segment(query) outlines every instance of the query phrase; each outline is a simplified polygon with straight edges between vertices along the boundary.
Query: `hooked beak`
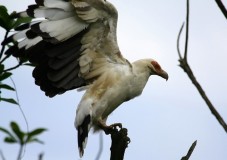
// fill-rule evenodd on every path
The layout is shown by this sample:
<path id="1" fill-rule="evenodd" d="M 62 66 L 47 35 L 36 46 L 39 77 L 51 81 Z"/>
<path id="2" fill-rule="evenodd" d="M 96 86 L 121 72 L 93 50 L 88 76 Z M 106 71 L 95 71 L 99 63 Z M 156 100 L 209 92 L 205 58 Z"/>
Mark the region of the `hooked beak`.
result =
<path id="1" fill-rule="evenodd" d="M 166 79 L 167 82 L 169 75 L 168 77 L 168 73 L 163 70 L 160 70 L 162 71 L 158 73 L 159 76 L 165 79 Z"/>

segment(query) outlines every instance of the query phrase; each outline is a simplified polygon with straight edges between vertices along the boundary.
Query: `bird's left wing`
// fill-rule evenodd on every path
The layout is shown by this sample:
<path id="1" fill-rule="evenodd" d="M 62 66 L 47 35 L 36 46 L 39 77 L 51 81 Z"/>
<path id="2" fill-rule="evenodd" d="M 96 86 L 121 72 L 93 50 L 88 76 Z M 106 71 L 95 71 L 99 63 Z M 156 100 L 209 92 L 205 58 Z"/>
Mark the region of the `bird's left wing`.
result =
<path id="1" fill-rule="evenodd" d="M 8 53 L 11 52 L 16 56 L 22 57 L 24 56 L 28 57 L 30 61 L 36 65 L 33 73 L 36 83 L 46 94 L 48 96 L 52 97 L 56 95 L 72 89 L 87 85 L 93 81 L 114 64 L 127 64 L 127 60 L 122 57 L 117 44 L 116 32 L 117 22 L 117 12 L 112 4 L 104 0 L 36 0 L 36 5 L 30 5 L 26 11 L 18 14 L 17 16 L 24 17 L 31 17 L 35 19 L 29 24 L 24 24 L 16 28 L 16 33 L 4 41 L 3 43 L 8 43 L 12 41 L 17 41 L 18 45 L 9 49 Z"/>

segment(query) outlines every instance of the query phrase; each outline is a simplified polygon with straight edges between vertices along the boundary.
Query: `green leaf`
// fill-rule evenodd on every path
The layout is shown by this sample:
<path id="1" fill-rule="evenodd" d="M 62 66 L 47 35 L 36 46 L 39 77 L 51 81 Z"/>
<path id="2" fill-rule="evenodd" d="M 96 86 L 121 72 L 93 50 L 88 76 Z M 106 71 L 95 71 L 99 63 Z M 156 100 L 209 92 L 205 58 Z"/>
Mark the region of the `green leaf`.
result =
<path id="1" fill-rule="evenodd" d="M 7 130 L 4 128 L 0 127 L 0 131 L 6 134 L 7 134 L 8 138 L 10 138 L 17 142 L 16 138 L 12 135 L 14 134 L 12 134 Z"/>
<path id="2" fill-rule="evenodd" d="M 4 140 L 4 142 L 9 143 L 17 143 L 17 140 L 11 137 L 5 137 Z"/>
<path id="3" fill-rule="evenodd" d="M 27 135 L 32 137 L 38 135 L 47 130 L 48 129 L 43 128 L 40 128 L 36 129 L 28 133 L 29 134 Z"/>
<path id="4" fill-rule="evenodd" d="M 17 123 L 15 122 L 11 122 L 10 124 L 11 128 L 18 138 L 20 142 L 20 144 L 24 144 L 24 139 L 25 133 L 21 131 Z"/>
<path id="5" fill-rule="evenodd" d="M 8 31 L 11 29 L 12 29 L 12 28 L 14 21 L 9 15 L 6 7 L 1 5 L 0 6 L 0 26 Z"/>
<path id="6" fill-rule="evenodd" d="M 31 139 L 26 143 L 30 143 L 34 142 L 42 144 L 44 144 L 44 142 L 36 138 L 32 139 Z"/>
<path id="7" fill-rule="evenodd" d="M 0 81 L 4 81 L 3 80 L 8 78 L 13 74 L 9 72 L 4 72 L 4 73 L 0 75 Z"/>
<path id="8" fill-rule="evenodd" d="M 10 98 L 1 98 L 0 96 L 0 102 L 3 101 L 14 104 L 18 105 L 18 104 L 14 99 Z"/>
<path id="9" fill-rule="evenodd" d="M 32 18 L 30 17 L 21 17 L 20 19 L 19 17 L 13 25 L 13 28 L 15 28 L 19 26 L 19 25 L 23 23 L 27 23 L 31 22 Z"/>
<path id="10" fill-rule="evenodd" d="M 27 138 L 26 142 L 30 142 L 32 140 L 30 139 L 34 139 L 32 138 L 42 133 L 48 129 L 43 128 L 39 128 L 37 129 L 36 129 L 28 133 L 27 134 Z"/>
<path id="11" fill-rule="evenodd" d="M 14 91 L 16 90 L 12 87 L 6 84 L 0 84 L 0 90 L 1 88 L 3 89 L 12 90 L 10 91 Z"/>

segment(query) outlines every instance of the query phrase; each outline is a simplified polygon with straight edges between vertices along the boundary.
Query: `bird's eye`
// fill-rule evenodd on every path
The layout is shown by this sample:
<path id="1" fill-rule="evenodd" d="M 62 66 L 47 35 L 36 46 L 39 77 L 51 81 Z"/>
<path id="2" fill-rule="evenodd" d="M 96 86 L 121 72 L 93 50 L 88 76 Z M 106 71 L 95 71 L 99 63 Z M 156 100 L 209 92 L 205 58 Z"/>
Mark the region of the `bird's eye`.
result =
<path id="1" fill-rule="evenodd" d="M 156 70 L 161 70 L 161 66 L 157 63 L 159 62 L 154 61 L 151 61 L 151 63 L 154 67 Z"/>

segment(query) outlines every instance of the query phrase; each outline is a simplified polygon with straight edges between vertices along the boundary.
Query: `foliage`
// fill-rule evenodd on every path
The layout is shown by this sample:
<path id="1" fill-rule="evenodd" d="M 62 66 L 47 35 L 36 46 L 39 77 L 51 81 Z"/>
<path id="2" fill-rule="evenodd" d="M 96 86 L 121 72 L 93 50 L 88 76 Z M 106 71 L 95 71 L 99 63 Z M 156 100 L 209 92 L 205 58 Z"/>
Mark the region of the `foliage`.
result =
<path id="1" fill-rule="evenodd" d="M 26 144 L 29 144 L 35 142 L 42 144 L 44 143 L 36 137 L 45 131 L 47 130 L 44 128 L 38 128 L 33 130 L 29 132 L 26 132 L 22 131 L 16 122 L 11 122 L 10 125 L 11 130 L 7 130 L 6 128 L 0 127 L 0 132 L 4 133 L 7 136 L 4 138 L 4 142 L 10 144 L 19 144 L 20 148 L 19 146 L 18 160 L 21 159 L 22 155 L 23 148 L 24 148 Z"/>
<path id="2" fill-rule="evenodd" d="M 10 123 L 11 131 L 8 130 L 4 128 L 0 127 L 0 132 L 2 132 L 6 134 L 6 137 L 4 138 L 4 142 L 10 144 L 17 144 L 22 145 L 30 143 L 35 142 L 42 144 L 44 143 L 36 137 L 45 131 L 47 130 L 43 128 L 38 128 L 33 130 L 29 132 L 26 132 L 22 131 L 16 122 L 12 122 Z"/>
<path id="3" fill-rule="evenodd" d="M 8 45 L 2 43 L 2 47 L 0 53 L 0 103 L 5 102 L 17 105 L 20 107 L 19 103 L 14 99 L 10 97 L 2 97 L 1 93 L 4 91 L 11 91 L 16 92 L 16 89 L 10 85 L 6 83 L 6 79 L 7 80 L 14 74 L 10 71 L 14 70 L 23 65 L 26 65 L 31 66 L 29 65 L 31 64 L 27 63 L 27 59 L 22 59 L 20 58 L 16 60 L 18 60 L 18 64 L 13 67 L 7 69 L 5 64 L 8 59 L 13 55 L 12 50 L 10 50 L 10 48 L 17 45 L 17 44 L 18 43 L 14 42 L 12 44 Z M 25 132 L 21 130 L 19 126 L 16 122 L 12 121 L 11 123 L 10 121 L 10 130 L 7 129 L 0 126 L 0 133 L 2 133 L 6 135 L 4 138 L 4 142 L 8 144 L 19 144 L 19 150 L 17 160 L 21 159 L 23 150 L 26 145 L 34 142 L 43 144 L 43 142 L 36 137 L 43 133 L 47 129 L 43 128 L 37 128 L 31 131 L 29 131 Z M 24 23 L 28 23 L 33 19 L 29 18 L 14 18 L 16 14 L 16 12 L 9 14 L 6 7 L 0 5 L 0 27 L 2 28 L 6 31 L 5 36 L 3 41 L 8 38 L 9 31 L 14 29 Z M 3 156 L 3 154 L 1 150 L 0 149 L 0 156 L 4 157 Z M 5 50 L 7 46 L 9 48 L 6 52 Z"/>
<path id="4" fill-rule="evenodd" d="M 13 54 L 11 53 L 4 56 L 6 57 L 3 57 L 4 51 L 5 53 L 6 44 L 2 44 L 2 48 L 0 54 L 0 91 L 4 90 L 15 91 L 15 90 L 16 89 L 9 85 L 4 83 L 3 81 L 7 80 L 13 74 L 9 71 L 13 70 L 26 63 L 27 60 L 22 59 L 24 60 L 19 59 L 18 64 L 15 66 L 11 68 L 6 69 L 4 64 L 9 57 Z M 6 7 L 4 6 L 0 6 L 0 26 L 4 29 L 6 30 L 5 39 L 7 38 L 10 30 L 14 29 L 20 25 L 24 23 L 27 23 L 31 21 L 31 18 L 18 18 L 14 19 L 13 17 L 17 14 L 14 12 L 11 14 L 9 14 Z M 2 101 L 18 105 L 18 102 L 12 98 L 9 98 L 1 97 L 1 91 L 0 94 L 0 102 Z M 8 45 L 7 47 L 13 47 Z M 16 43 L 12 44 L 15 45 L 15 44 Z"/>

